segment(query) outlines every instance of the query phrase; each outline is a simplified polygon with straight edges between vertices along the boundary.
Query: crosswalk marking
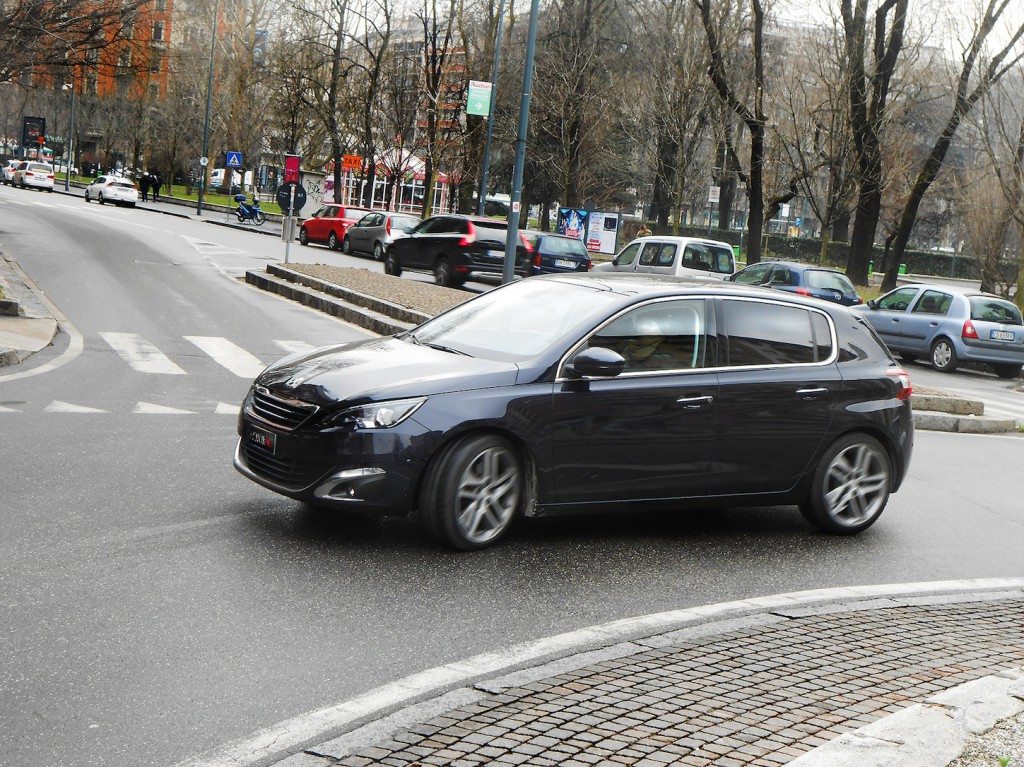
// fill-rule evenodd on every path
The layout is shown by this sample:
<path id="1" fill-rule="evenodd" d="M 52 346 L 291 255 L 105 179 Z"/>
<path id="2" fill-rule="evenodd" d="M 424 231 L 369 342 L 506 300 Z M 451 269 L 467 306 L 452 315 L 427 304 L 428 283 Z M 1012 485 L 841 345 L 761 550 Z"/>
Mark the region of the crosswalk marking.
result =
<path id="1" fill-rule="evenodd" d="M 195 345 L 220 364 L 231 372 L 240 377 L 249 379 L 255 378 L 266 366 L 257 358 L 248 352 L 222 337 L 185 336 L 186 340 Z"/>
<path id="2" fill-rule="evenodd" d="M 139 372 L 153 374 L 186 375 L 185 371 L 161 352 L 158 348 L 138 334 L 113 332 L 102 332 L 98 334 L 132 367 Z"/>
<path id="3" fill-rule="evenodd" d="M 43 410 L 46 412 L 57 413 L 105 413 L 109 411 L 55 400 Z"/>
<path id="4" fill-rule="evenodd" d="M 287 353 L 298 353 L 310 351 L 317 347 L 302 341 L 274 340 L 273 343 Z"/>
<path id="5" fill-rule="evenodd" d="M 140 401 L 136 405 L 132 412 L 135 414 L 195 414 L 195 411 L 181 409 Z"/>
<path id="6" fill-rule="evenodd" d="M 216 405 L 215 414 L 222 415 L 238 415 L 240 412 L 240 407 L 237 405 L 233 405 L 221 402 Z"/>
<path id="7" fill-rule="evenodd" d="M 15 409 L 2 406 L 0 406 L 0 412 L 21 412 Z"/>

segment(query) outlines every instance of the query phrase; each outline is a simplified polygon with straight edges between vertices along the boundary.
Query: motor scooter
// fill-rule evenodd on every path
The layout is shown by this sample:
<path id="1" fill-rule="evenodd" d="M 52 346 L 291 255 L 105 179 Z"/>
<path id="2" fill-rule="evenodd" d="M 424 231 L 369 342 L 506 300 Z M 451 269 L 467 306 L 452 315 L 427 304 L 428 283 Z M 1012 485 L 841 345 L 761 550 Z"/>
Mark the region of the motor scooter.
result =
<path id="1" fill-rule="evenodd" d="M 266 220 L 266 214 L 260 209 L 258 200 L 254 193 L 252 203 L 248 203 L 246 194 L 236 194 L 233 199 L 239 204 L 236 210 L 236 215 L 239 223 L 243 223 L 247 221 L 251 221 L 258 226 L 263 224 Z"/>

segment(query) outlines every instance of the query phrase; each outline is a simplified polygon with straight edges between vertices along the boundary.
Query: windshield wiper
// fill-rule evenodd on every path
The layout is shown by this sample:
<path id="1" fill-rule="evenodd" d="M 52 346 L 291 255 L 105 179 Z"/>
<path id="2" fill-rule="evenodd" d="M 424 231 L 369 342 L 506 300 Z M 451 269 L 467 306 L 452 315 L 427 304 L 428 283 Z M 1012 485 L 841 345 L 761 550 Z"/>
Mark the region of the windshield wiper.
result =
<path id="1" fill-rule="evenodd" d="M 439 344 L 419 341 L 417 339 L 417 343 L 431 348 L 446 352 L 463 356 L 473 356 L 466 352 Z"/>

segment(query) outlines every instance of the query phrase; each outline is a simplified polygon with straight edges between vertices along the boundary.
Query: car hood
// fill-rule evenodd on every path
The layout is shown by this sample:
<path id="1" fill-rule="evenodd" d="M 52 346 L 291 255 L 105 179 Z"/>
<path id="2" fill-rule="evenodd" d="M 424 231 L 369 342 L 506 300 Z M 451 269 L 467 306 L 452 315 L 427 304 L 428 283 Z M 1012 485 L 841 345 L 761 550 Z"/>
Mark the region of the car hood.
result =
<path id="1" fill-rule="evenodd" d="M 512 363 L 488 360 L 451 353 L 391 337 L 324 348 L 285 358 L 271 366 L 256 379 L 256 383 L 280 395 L 328 407 L 341 403 L 352 404 L 511 385 L 515 383 L 519 367 Z"/>

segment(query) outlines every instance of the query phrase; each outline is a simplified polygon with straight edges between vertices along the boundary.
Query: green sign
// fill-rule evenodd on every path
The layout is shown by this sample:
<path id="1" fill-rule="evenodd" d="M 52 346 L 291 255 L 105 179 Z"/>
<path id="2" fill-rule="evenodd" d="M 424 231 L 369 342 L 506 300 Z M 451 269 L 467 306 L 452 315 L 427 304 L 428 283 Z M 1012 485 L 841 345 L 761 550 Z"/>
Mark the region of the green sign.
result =
<path id="1" fill-rule="evenodd" d="M 470 115 L 477 115 L 485 117 L 489 116 L 492 91 L 492 83 L 488 81 L 470 81 L 467 94 L 467 98 L 466 113 Z"/>

